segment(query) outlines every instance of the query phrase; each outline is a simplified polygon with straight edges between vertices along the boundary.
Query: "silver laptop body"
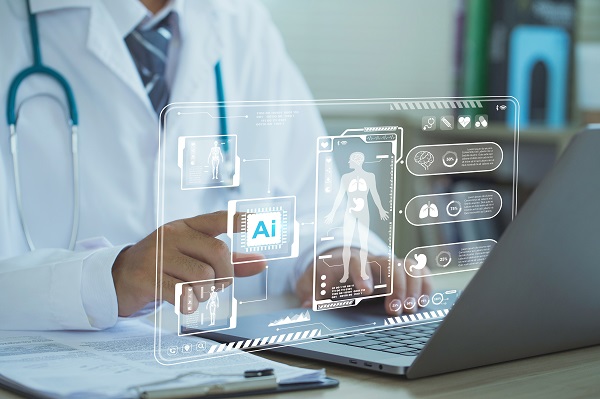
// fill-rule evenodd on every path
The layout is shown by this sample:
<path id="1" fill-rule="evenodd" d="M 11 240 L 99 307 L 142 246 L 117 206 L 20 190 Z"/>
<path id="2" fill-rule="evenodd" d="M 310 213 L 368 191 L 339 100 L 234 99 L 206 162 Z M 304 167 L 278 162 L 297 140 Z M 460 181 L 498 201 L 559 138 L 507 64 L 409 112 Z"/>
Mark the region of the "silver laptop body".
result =
<path id="1" fill-rule="evenodd" d="M 600 128 L 577 134 L 554 167 L 531 196 L 507 229 L 485 262 L 417 355 L 407 356 L 340 344 L 326 335 L 295 345 L 275 347 L 275 351 L 382 372 L 417 378 L 577 348 L 600 344 L 600 192 Z M 343 336 L 347 338 L 392 332 L 396 334 L 440 321 L 433 318 L 419 322 L 368 328 L 374 314 L 381 314 L 382 306 L 380 302 L 360 307 L 311 313 L 311 324 L 325 324 L 338 339 L 343 326 L 336 330 L 335 326 L 366 325 L 360 332 L 354 331 Z M 265 314 L 239 318 L 236 329 L 204 335 L 209 338 L 230 342 L 273 333 L 265 326 L 278 315 Z"/>

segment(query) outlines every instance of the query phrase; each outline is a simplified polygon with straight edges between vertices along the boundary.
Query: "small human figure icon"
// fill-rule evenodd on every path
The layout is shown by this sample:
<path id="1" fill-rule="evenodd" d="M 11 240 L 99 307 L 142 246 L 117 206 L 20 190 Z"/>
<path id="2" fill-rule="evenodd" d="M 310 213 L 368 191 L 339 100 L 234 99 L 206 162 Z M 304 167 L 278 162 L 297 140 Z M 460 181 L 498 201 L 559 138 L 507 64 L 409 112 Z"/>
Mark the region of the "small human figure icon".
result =
<path id="1" fill-rule="evenodd" d="M 206 309 L 209 309 L 210 317 L 210 324 L 208 325 L 212 326 L 215 325 L 216 319 L 216 312 L 218 307 L 219 309 L 219 299 L 218 294 L 215 290 L 215 286 L 211 286 L 211 293 L 206 305 Z"/>
<path id="2" fill-rule="evenodd" d="M 214 141 L 213 147 L 210 150 L 208 158 L 208 162 L 211 166 L 212 170 L 212 180 L 219 180 L 219 167 L 222 161 L 224 163 L 224 157 L 220 147 L 218 141 Z"/>

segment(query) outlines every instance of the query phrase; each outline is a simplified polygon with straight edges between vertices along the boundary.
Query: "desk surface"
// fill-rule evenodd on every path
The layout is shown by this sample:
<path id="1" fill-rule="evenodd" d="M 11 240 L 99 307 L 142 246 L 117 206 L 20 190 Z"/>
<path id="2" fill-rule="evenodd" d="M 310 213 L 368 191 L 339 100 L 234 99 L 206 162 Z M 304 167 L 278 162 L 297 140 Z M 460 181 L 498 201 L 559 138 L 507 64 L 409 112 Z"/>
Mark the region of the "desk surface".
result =
<path id="1" fill-rule="evenodd" d="M 270 359 L 301 367 L 320 368 L 326 366 L 328 375 L 340 381 L 340 387 L 331 389 L 311 391 L 309 396 L 305 391 L 268 396 L 273 399 L 316 398 L 326 398 L 363 399 L 371 397 L 382 398 L 394 397 L 395 399 L 412 398 L 468 398 L 472 397 L 501 398 L 523 397 L 544 399 L 553 398 L 588 398 L 600 396 L 600 346 L 586 348 L 491 366 L 416 380 L 407 380 L 402 377 L 390 376 L 278 354 L 268 353 L 261 355 Z M 0 399 L 16 399 L 21 397 L 0 390 Z"/>
<path id="2" fill-rule="evenodd" d="M 415 380 L 408 380 L 402 377 L 379 374 L 366 371 L 283 355 L 270 353 L 262 356 L 300 367 L 318 368 L 326 366 L 328 376 L 338 379 L 341 383 L 338 388 L 327 390 L 311 391 L 310 398 L 321 398 L 365 399 L 374 394 L 376 398 L 468 398 L 472 397 L 501 398 L 521 397 L 546 399 L 551 398 L 583 398 L 600 397 L 600 346 L 587 348 L 516 361 L 438 376 Z M 286 394 L 274 395 L 269 398 L 307 398 L 306 392 L 295 392 Z"/>
<path id="3" fill-rule="evenodd" d="M 340 381 L 340 387 L 331 389 L 313 391 L 308 396 L 305 391 L 268 396 L 273 399 L 284 398 L 326 398 L 365 399 L 374 394 L 376 398 L 467 398 L 473 397 L 502 398 L 522 397 L 546 399 L 551 398 L 581 398 L 600 397 L 600 346 L 575 350 L 526 359 L 438 376 L 415 380 L 408 380 L 404 377 L 381 374 L 358 369 L 265 351 L 258 354 L 269 359 L 300 367 L 315 368 L 327 367 L 327 375 Z M 468 281 L 463 277 L 452 276 L 444 281 L 444 285 L 453 288 L 462 288 Z M 260 312 L 260 304 L 249 304 L 245 310 L 246 315 Z M 284 308 L 294 303 L 294 297 L 281 298 L 279 304 Z"/>
<path id="4" fill-rule="evenodd" d="M 326 367 L 327 375 L 340 381 L 339 388 L 311 391 L 308 396 L 306 391 L 267 396 L 272 399 L 285 398 L 325 398 L 366 399 L 374 394 L 376 398 L 392 397 L 396 399 L 411 398 L 468 398 L 472 397 L 501 398 L 523 397 L 532 398 L 581 398 L 600 397 L 600 346 L 575 350 L 532 358 L 417 380 L 408 380 L 403 377 L 386 375 L 353 368 L 274 353 L 268 351 L 255 353 L 267 358 L 299 367 L 316 368 Z M 291 297 L 275 301 L 283 308 L 298 301 Z M 247 306 L 244 313 L 249 314 L 259 312 L 261 307 L 259 303 Z M 0 399 L 14 399 L 20 397 L 0 390 Z"/>

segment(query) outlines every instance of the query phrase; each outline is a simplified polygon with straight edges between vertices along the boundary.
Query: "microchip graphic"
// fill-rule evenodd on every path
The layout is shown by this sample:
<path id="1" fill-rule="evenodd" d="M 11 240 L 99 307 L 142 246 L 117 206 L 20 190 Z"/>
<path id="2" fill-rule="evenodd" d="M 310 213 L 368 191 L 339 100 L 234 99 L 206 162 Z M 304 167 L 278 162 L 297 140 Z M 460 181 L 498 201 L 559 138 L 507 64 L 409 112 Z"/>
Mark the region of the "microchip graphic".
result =
<path id="1" fill-rule="evenodd" d="M 287 230 L 287 217 L 284 210 L 279 209 L 278 211 L 261 213 L 249 213 L 246 217 L 246 243 L 247 247 L 266 246 L 272 246 L 281 245 L 282 241 L 282 231 L 283 229 Z"/>
<path id="2" fill-rule="evenodd" d="M 290 258 L 298 256 L 297 223 L 295 219 L 295 197 L 275 197 L 257 199 L 229 201 L 228 217 L 229 219 L 228 234 L 232 241 L 232 263 L 239 263 L 251 262 L 256 260 L 239 257 L 239 254 L 260 254 L 267 260 Z M 234 222 L 239 220 L 239 225 L 234 227 Z"/>

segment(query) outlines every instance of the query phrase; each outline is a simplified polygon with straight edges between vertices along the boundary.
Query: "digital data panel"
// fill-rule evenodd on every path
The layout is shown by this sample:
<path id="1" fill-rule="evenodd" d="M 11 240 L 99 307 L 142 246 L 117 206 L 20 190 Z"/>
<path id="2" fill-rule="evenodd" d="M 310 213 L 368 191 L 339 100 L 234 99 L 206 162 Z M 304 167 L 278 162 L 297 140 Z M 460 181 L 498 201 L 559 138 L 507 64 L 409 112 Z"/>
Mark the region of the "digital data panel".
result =
<path id="1" fill-rule="evenodd" d="M 393 272 L 395 173 L 397 133 L 373 133 L 368 134 L 326 137 L 319 137 L 317 144 L 317 174 L 315 231 L 314 288 L 313 310 L 321 310 L 352 306 L 366 298 L 390 295 L 393 289 Z M 375 226 L 386 233 L 382 238 L 388 247 L 386 258 L 375 261 L 369 261 L 369 236 Z M 339 178 L 334 178 L 332 172 L 336 159 L 347 160 L 347 167 L 341 169 Z M 319 253 L 319 244 L 341 240 L 341 251 L 338 247 Z M 356 284 L 357 279 L 369 282 L 374 289 L 368 293 Z M 358 255 L 358 262 L 351 260 L 352 252 Z"/>
<path id="2" fill-rule="evenodd" d="M 181 188 L 184 190 L 239 186 L 239 159 L 237 155 L 237 137 L 233 135 L 209 135 L 203 136 L 180 137 L 178 143 L 178 164 L 181 170 Z"/>
<path id="3" fill-rule="evenodd" d="M 174 308 L 179 317 L 179 335 L 201 334 L 205 332 L 234 328 L 236 324 L 237 302 L 233 295 L 234 291 L 234 278 L 221 278 L 219 279 L 182 283 L 176 285 L 176 302 Z"/>

